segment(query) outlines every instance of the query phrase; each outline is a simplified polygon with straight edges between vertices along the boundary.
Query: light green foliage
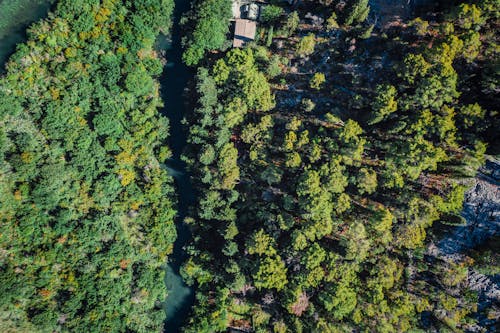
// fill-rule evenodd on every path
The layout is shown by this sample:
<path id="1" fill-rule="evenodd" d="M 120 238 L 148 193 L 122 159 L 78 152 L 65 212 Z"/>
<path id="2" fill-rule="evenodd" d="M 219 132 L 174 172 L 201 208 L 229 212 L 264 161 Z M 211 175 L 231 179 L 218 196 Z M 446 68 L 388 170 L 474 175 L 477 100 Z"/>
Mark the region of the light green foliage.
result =
<path id="1" fill-rule="evenodd" d="M 365 168 L 361 168 L 357 177 L 357 184 L 358 190 L 360 194 L 364 194 L 365 193 L 370 194 L 374 193 L 377 187 L 377 178 L 376 173 L 372 170 Z"/>
<path id="2" fill-rule="evenodd" d="M 310 87 L 317 90 L 321 89 L 322 86 L 326 79 L 325 80 L 325 75 L 322 73 L 315 73 L 311 79 L 310 82 Z"/>
<path id="3" fill-rule="evenodd" d="M 276 55 L 273 55 L 270 60 L 268 64 L 268 66 L 266 70 L 266 74 L 271 78 L 273 78 L 281 74 L 282 70 L 282 63 L 283 59 Z"/>
<path id="4" fill-rule="evenodd" d="M 370 124 L 374 124 L 383 120 L 389 115 L 397 110 L 397 104 L 396 97 L 397 91 L 395 87 L 391 85 L 378 85 L 375 90 L 376 95 L 374 100 L 372 104 L 373 115 L 371 121 L 370 119 Z"/>
<path id="5" fill-rule="evenodd" d="M 256 233 L 252 237 L 247 247 L 249 254 L 254 254 L 271 256 L 276 254 L 276 250 L 273 246 L 274 240 L 261 229 Z"/>
<path id="6" fill-rule="evenodd" d="M 301 108 L 306 112 L 310 112 L 314 109 L 316 105 L 315 104 L 311 99 L 305 98 L 301 100 Z"/>
<path id="7" fill-rule="evenodd" d="M 208 145 L 201 151 L 200 155 L 200 159 L 199 157 L 200 162 L 206 165 L 210 165 L 215 159 L 216 153 L 212 145 Z"/>
<path id="8" fill-rule="evenodd" d="M 288 16 L 285 24 L 283 28 L 287 33 L 288 36 L 291 36 L 296 30 L 297 29 L 300 22 L 300 19 L 298 14 L 295 10 L 294 12 L 291 12 Z"/>
<path id="9" fill-rule="evenodd" d="M 431 63 L 430 65 L 421 54 L 415 54 L 411 53 L 406 55 L 404 59 L 404 67 L 403 72 L 404 78 L 409 82 L 407 83 L 413 84 L 417 78 L 425 76 L 431 67 Z"/>
<path id="10" fill-rule="evenodd" d="M 270 47 L 272 44 L 274 36 L 274 26 L 270 26 L 267 32 L 266 45 L 265 43 L 266 47 Z"/>
<path id="11" fill-rule="evenodd" d="M 312 246 L 307 249 L 307 253 L 306 254 L 302 259 L 303 264 L 305 265 L 306 269 L 311 270 L 317 267 L 319 267 L 326 258 L 326 253 L 324 249 L 320 247 L 316 242 Z"/>
<path id="12" fill-rule="evenodd" d="M 434 196 L 433 199 L 435 205 L 438 211 L 445 213 L 458 213 L 462 208 L 466 186 L 453 185 L 446 198 L 443 198 L 439 196 Z"/>
<path id="13" fill-rule="evenodd" d="M 221 181 L 221 187 L 224 189 L 230 189 L 234 187 L 235 183 L 239 178 L 239 169 L 237 163 L 238 152 L 232 143 L 228 143 L 224 145 L 219 154 L 218 161 L 218 166 L 222 178 Z"/>
<path id="14" fill-rule="evenodd" d="M 326 26 L 327 30 L 331 30 L 338 29 L 339 27 L 339 25 L 337 21 L 337 16 L 335 12 L 332 12 L 332 13 L 328 19 L 326 21 Z"/>
<path id="15" fill-rule="evenodd" d="M 285 136 L 284 141 L 284 150 L 287 151 L 293 151 L 295 143 L 297 142 L 297 136 L 295 132 L 293 131 L 288 131 Z"/>
<path id="16" fill-rule="evenodd" d="M 343 25 L 350 25 L 358 23 L 364 22 L 368 16 L 370 9 L 368 2 L 368 0 L 351 0 L 346 4 L 346 8 L 343 13 Z"/>
<path id="17" fill-rule="evenodd" d="M 260 19 L 263 22 L 267 23 L 271 23 L 276 21 L 282 16 L 284 12 L 282 8 L 275 5 L 266 5 L 261 8 Z"/>
<path id="18" fill-rule="evenodd" d="M 292 152 L 287 154 L 286 161 L 285 165 L 290 168 L 298 168 L 301 164 L 302 160 L 300 154 L 297 152 Z"/>
<path id="19" fill-rule="evenodd" d="M 297 55 L 304 57 L 309 55 L 313 53 L 315 48 L 316 41 L 315 40 L 315 35 L 311 33 L 310 33 L 302 38 L 301 38 L 297 45 L 296 50 Z"/>
<path id="20" fill-rule="evenodd" d="M 14 323 L 5 331 L 56 332 L 146 332 L 162 330 L 165 312 L 156 305 L 166 297 L 163 266 L 175 239 L 172 179 L 160 165 L 169 154 L 167 146 L 168 122 L 157 111 L 161 105 L 156 78 L 162 66 L 153 49 L 154 40 L 161 30 L 168 31 L 173 3 L 166 0 L 128 1 L 78 1 L 60 0 L 49 18 L 32 26 L 28 32 L 28 42 L 20 46 L 9 62 L 6 74 L 0 79 L 0 246 L 6 255 L 2 256 L 0 273 L 1 287 L 0 316 Z"/>
<path id="21" fill-rule="evenodd" d="M 259 289 L 264 289 L 262 288 L 280 290 L 284 288 L 288 282 L 286 275 L 287 270 L 285 267 L 284 263 L 279 256 L 274 256 L 272 257 L 266 257 L 260 260 L 258 271 L 254 274 L 255 286 Z"/>
<path id="22" fill-rule="evenodd" d="M 269 131 L 273 125 L 273 121 L 271 116 L 267 115 L 262 117 L 260 122 L 257 124 L 250 124 L 244 128 L 241 134 L 242 141 L 246 143 L 258 143 L 266 139 L 269 133 Z"/>
<path id="23" fill-rule="evenodd" d="M 465 128 L 470 129 L 480 126 L 479 123 L 485 116 L 485 112 L 478 103 L 474 103 L 476 104 L 471 104 L 462 106 L 459 113 L 459 118 Z"/>
<path id="24" fill-rule="evenodd" d="M 345 284 L 341 283 L 336 287 L 332 293 L 325 292 L 320 296 L 320 300 L 327 311 L 331 313 L 336 320 L 341 320 L 350 314 L 356 308 L 357 302 L 357 295 L 355 291 L 351 289 Z"/>
<path id="25" fill-rule="evenodd" d="M 234 49 L 230 51 L 225 59 L 219 61 L 217 67 L 213 69 L 213 74 L 219 85 L 225 84 L 226 82 L 230 82 L 234 85 L 231 93 L 231 97 L 240 98 L 249 109 L 267 111 L 274 107 L 274 99 L 271 93 L 269 85 L 264 74 L 259 71 L 255 63 L 254 55 L 252 49 Z"/>
<path id="26" fill-rule="evenodd" d="M 361 261 L 365 259 L 368 254 L 368 252 L 370 245 L 370 241 L 367 237 L 366 230 L 364 226 L 361 222 L 355 222 L 350 225 L 348 230 L 345 236 L 342 240 L 342 243 L 345 247 L 346 252 L 345 259 L 350 260 Z"/>
<path id="27" fill-rule="evenodd" d="M 348 143 L 355 141 L 357 141 L 359 136 L 363 133 L 362 129 L 356 121 L 349 119 L 346 123 L 340 135 L 340 139 L 345 142 Z"/>
<path id="28" fill-rule="evenodd" d="M 476 27 L 484 22 L 484 18 L 482 17 L 482 13 L 480 8 L 478 8 L 475 4 L 471 4 L 463 3 L 458 6 L 450 16 L 450 18 L 454 20 L 460 27 L 467 30 Z"/>
<path id="29" fill-rule="evenodd" d="M 464 47 L 463 48 L 463 56 L 466 60 L 469 63 L 474 61 L 478 57 L 482 44 L 480 39 L 480 35 L 478 32 L 472 31 L 463 36 Z"/>
<path id="30" fill-rule="evenodd" d="M 370 227 L 377 236 L 376 241 L 386 244 L 392 240 L 392 235 L 391 230 L 395 219 L 392 213 L 386 208 L 381 208 L 383 209 L 378 209 L 375 213 L 372 218 Z"/>
<path id="31" fill-rule="evenodd" d="M 428 34 L 430 32 L 429 29 L 429 25 L 428 21 L 423 20 L 419 17 L 417 17 L 417 18 L 411 21 L 410 24 L 411 26 L 415 28 L 416 32 L 416 34 L 420 36 L 424 36 Z"/>

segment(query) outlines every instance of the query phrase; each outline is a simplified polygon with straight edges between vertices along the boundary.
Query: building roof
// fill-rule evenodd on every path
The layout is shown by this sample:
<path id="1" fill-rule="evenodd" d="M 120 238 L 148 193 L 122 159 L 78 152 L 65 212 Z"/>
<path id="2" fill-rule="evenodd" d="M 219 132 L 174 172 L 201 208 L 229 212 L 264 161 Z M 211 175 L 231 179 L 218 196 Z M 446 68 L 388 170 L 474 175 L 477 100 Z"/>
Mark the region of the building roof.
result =
<path id="1" fill-rule="evenodd" d="M 256 27 L 256 22 L 254 21 L 242 19 L 235 19 L 235 26 L 233 43 L 233 47 L 242 47 L 246 43 L 255 39 Z"/>
<path id="2" fill-rule="evenodd" d="M 257 20 L 259 16 L 259 11 L 260 9 L 258 5 L 254 3 L 252 3 L 248 5 L 248 11 L 246 14 L 248 19 L 255 20 Z"/>

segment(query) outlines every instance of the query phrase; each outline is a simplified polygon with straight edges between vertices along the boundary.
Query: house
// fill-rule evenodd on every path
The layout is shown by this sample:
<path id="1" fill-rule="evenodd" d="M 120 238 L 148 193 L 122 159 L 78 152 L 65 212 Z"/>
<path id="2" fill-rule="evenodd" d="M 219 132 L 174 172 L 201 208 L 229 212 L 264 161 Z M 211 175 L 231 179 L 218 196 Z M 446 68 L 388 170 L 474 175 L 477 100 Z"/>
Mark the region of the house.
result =
<path id="1" fill-rule="evenodd" d="M 255 40 L 257 22 L 260 16 L 261 6 L 251 0 L 233 0 L 232 8 L 234 27 L 233 47 L 242 47 L 249 42 Z"/>
<path id="2" fill-rule="evenodd" d="M 260 6 L 255 3 L 248 3 L 250 4 L 246 4 L 241 7 L 241 16 L 247 19 L 256 21 L 259 19 L 260 13 Z"/>
<path id="3" fill-rule="evenodd" d="M 232 13 L 233 19 L 247 19 L 257 21 L 259 20 L 261 9 L 261 4 L 256 3 L 251 0 L 233 0 L 232 7 Z"/>
<path id="4" fill-rule="evenodd" d="M 256 29 L 256 22 L 251 20 L 245 19 L 236 19 L 235 22 L 234 34 L 233 43 L 233 47 L 242 47 L 247 43 L 255 39 Z"/>

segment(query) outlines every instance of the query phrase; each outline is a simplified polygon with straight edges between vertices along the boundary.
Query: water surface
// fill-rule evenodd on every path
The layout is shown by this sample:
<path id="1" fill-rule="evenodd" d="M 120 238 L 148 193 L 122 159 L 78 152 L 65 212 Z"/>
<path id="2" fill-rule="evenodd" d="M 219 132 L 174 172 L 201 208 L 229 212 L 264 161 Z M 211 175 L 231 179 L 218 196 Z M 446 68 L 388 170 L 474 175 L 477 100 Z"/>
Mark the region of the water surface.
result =
<path id="1" fill-rule="evenodd" d="M 191 237 L 189 229 L 183 221 L 187 214 L 188 207 L 195 202 L 195 194 L 189 179 L 189 175 L 185 170 L 185 163 L 181 161 L 180 157 L 187 141 L 187 133 L 181 122 L 185 113 L 184 93 L 188 82 L 193 76 L 194 72 L 183 64 L 181 58 L 182 54 L 181 39 L 182 32 L 179 26 L 180 17 L 190 8 L 190 0 L 175 0 L 174 19 L 170 37 L 160 36 L 157 42 L 157 49 L 166 51 L 167 62 L 160 80 L 162 98 L 165 106 L 160 112 L 170 119 L 170 140 L 169 145 L 173 152 L 173 157 L 168 163 L 167 167 L 174 178 L 177 186 L 178 200 L 178 214 L 176 224 L 178 236 L 166 270 L 165 282 L 168 290 L 168 294 L 165 304 L 166 312 L 165 333 L 177 333 L 188 317 L 194 300 L 194 294 L 192 288 L 186 286 L 179 274 L 179 269 L 183 262 L 187 259 L 187 255 L 183 248 Z"/>
<path id="2" fill-rule="evenodd" d="M 26 40 L 26 29 L 33 23 L 41 19 L 46 17 L 55 0 L 0 0 L 0 73 L 4 71 L 4 65 L 10 55 L 15 51 L 16 45 Z"/>

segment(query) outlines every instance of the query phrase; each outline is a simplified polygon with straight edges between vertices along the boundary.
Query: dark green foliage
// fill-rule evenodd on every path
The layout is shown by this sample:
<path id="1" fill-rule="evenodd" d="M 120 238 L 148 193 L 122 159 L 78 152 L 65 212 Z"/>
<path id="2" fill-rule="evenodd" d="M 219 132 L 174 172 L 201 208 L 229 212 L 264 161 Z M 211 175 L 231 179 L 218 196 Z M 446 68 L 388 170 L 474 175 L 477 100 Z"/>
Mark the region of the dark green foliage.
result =
<path id="1" fill-rule="evenodd" d="M 184 28 L 190 31 L 184 39 L 184 44 L 185 50 L 183 56 L 183 60 L 187 65 L 192 66 L 197 65 L 205 56 L 208 51 L 216 50 L 222 48 L 226 42 L 229 31 L 229 20 L 232 16 L 231 9 L 231 0 L 201 0 L 195 2 L 193 10 L 186 15 L 184 19 L 185 23 Z"/>
<path id="2" fill-rule="evenodd" d="M 278 20 L 284 12 L 284 10 L 280 7 L 273 5 L 267 5 L 262 7 L 260 15 L 260 20 L 263 22 L 268 23 L 272 23 Z M 291 28 L 293 28 L 293 23 L 291 23 Z"/>
<path id="3" fill-rule="evenodd" d="M 20 46 L 7 65 L 7 74 L 0 79 L 0 243 L 2 254 L 0 260 L 1 299 L 0 303 L 1 331 L 62 332 L 148 332 L 161 330 L 165 316 L 160 304 L 166 295 L 163 280 L 163 266 L 175 237 L 172 181 L 160 164 L 169 153 L 164 147 L 169 128 L 166 119 L 158 115 L 157 108 L 162 105 L 158 95 L 158 85 L 153 76 L 160 73 L 161 65 L 152 48 L 159 30 L 168 30 L 173 3 L 168 0 L 121 1 L 71 1 L 61 0 L 50 18 L 32 26 L 28 32 L 29 42 Z"/>

